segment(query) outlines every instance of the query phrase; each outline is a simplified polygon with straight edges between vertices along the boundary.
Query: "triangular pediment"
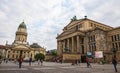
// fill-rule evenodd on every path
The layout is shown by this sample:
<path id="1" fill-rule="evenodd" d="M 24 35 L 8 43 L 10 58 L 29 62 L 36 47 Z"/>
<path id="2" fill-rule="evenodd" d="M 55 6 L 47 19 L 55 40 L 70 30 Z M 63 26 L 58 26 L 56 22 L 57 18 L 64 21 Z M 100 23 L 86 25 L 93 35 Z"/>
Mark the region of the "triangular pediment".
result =
<path id="1" fill-rule="evenodd" d="M 29 52 L 30 48 L 30 47 L 26 45 L 20 44 L 19 45 L 15 45 L 13 48 L 13 50 L 26 50 L 27 51 L 28 50 Z"/>
<path id="2" fill-rule="evenodd" d="M 69 27 L 75 25 L 82 21 L 84 19 L 80 19 L 78 20 L 72 21 L 66 26 Z"/>

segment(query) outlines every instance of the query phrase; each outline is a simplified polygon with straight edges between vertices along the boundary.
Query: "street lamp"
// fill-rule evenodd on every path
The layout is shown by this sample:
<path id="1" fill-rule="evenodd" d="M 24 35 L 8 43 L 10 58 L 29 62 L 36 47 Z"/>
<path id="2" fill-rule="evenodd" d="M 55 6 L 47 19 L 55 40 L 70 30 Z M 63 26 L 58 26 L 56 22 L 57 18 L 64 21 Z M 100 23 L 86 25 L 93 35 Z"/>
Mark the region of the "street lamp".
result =
<path id="1" fill-rule="evenodd" d="M 116 54 L 118 49 L 116 48 L 112 48 L 113 54 L 114 54 L 114 58 L 116 58 Z"/>

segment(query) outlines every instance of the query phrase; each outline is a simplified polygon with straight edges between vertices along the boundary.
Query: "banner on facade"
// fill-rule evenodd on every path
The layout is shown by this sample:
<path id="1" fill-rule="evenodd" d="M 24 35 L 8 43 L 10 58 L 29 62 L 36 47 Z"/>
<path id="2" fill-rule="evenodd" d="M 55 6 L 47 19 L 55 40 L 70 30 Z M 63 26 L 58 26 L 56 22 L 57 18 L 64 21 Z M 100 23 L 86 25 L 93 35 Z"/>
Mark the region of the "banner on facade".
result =
<path id="1" fill-rule="evenodd" d="M 95 58 L 103 58 L 103 52 L 101 51 L 95 51 Z"/>
<path id="2" fill-rule="evenodd" d="M 92 57 L 92 53 L 91 52 L 87 52 L 87 56 L 91 58 Z"/>
<path id="3" fill-rule="evenodd" d="M 87 52 L 88 57 L 89 56 L 93 54 L 91 52 Z"/>

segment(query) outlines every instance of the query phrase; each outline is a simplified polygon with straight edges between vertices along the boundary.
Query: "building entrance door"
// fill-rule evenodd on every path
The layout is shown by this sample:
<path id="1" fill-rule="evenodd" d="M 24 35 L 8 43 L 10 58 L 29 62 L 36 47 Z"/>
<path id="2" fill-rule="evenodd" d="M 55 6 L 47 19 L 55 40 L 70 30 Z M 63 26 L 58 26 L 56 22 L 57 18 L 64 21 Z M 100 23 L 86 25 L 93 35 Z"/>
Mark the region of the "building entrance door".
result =
<path id="1" fill-rule="evenodd" d="M 81 56 L 81 62 L 84 63 L 86 62 L 86 56 Z"/>

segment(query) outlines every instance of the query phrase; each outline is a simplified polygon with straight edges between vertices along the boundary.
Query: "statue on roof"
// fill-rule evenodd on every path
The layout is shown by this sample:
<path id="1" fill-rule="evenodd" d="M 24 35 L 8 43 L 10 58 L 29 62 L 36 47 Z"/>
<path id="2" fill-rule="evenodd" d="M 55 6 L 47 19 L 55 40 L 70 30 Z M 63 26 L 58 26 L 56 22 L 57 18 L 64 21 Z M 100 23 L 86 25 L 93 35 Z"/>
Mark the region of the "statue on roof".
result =
<path id="1" fill-rule="evenodd" d="M 73 17 L 71 20 L 74 21 L 78 19 L 76 18 L 78 17 L 74 16 Z"/>

